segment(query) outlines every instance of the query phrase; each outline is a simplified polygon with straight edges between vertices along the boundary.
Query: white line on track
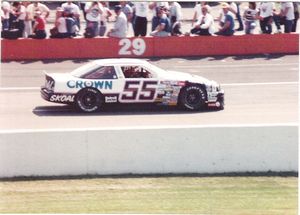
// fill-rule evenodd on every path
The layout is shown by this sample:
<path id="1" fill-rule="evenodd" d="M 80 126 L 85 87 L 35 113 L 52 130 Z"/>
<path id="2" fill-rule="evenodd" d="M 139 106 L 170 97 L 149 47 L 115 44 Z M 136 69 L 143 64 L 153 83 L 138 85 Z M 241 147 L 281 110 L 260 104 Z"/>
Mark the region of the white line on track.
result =
<path id="1" fill-rule="evenodd" d="M 194 65 L 179 65 L 175 67 L 178 68 L 196 68 L 194 69 L 203 68 L 231 68 L 248 67 L 246 68 L 253 67 L 263 67 L 261 68 L 270 67 L 275 67 L 282 66 L 280 67 L 293 66 L 299 66 L 299 63 L 277 63 L 275 64 L 227 64 L 209 65 L 198 65 L 200 66 Z"/>
<path id="2" fill-rule="evenodd" d="M 300 82 L 260 82 L 256 82 L 252 83 L 225 83 L 220 85 L 225 86 L 251 86 L 268 85 L 295 85 L 299 83 Z M 40 90 L 40 88 L 38 87 L 0 87 L 0 91 L 31 91 Z"/>
<path id="3" fill-rule="evenodd" d="M 273 123 L 271 124 L 267 123 L 265 124 L 227 124 L 205 125 L 184 125 L 186 126 L 178 125 L 150 126 L 135 126 L 113 127 L 104 127 L 106 128 L 101 127 L 91 128 L 58 128 L 52 129 L 54 128 L 48 129 L 2 129 L 0 130 L 0 134 L 18 133 L 47 132 L 64 132 L 85 131 L 101 131 L 114 130 L 112 131 L 119 130 L 146 130 L 151 129 L 155 130 L 160 129 L 183 129 L 204 128 L 235 128 L 256 127 L 276 127 L 280 126 L 291 127 L 296 127 L 300 125 L 297 123 Z"/>
<path id="4" fill-rule="evenodd" d="M 264 82 L 262 83 L 226 83 L 220 85 L 223 86 L 252 86 L 267 85 L 295 85 L 299 83 L 300 82 Z"/>

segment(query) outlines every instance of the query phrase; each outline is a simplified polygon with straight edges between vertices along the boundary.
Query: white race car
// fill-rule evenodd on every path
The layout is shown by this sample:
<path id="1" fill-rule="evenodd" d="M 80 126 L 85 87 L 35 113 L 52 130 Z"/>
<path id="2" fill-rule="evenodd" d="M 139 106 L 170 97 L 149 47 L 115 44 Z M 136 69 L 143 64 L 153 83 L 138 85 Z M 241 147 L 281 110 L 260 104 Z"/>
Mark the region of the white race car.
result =
<path id="1" fill-rule="evenodd" d="M 103 105 L 110 103 L 154 103 L 166 105 L 177 105 L 189 110 L 199 110 L 205 107 L 214 107 L 220 109 L 224 109 L 224 92 L 216 82 L 208 80 L 200 76 L 179 72 L 164 70 L 153 65 L 146 61 L 138 59 L 125 59 L 110 59 L 96 60 L 80 67 L 70 73 L 64 74 L 59 73 L 45 74 L 45 86 L 41 86 L 41 96 L 47 101 L 74 105 L 80 110 L 84 112 L 94 112 L 102 109 Z"/>

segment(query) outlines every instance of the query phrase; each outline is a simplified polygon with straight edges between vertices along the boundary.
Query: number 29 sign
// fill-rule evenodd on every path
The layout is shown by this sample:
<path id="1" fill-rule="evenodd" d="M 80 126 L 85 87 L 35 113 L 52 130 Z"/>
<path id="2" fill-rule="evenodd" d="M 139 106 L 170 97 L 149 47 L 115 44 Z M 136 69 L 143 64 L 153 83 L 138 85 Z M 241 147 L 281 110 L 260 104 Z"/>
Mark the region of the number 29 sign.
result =
<path id="1" fill-rule="evenodd" d="M 126 38 L 119 40 L 119 44 L 120 48 L 118 54 L 120 55 L 124 55 L 128 56 L 132 55 L 139 56 L 144 54 L 146 50 L 146 44 L 144 40 L 140 38 L 136 38 L 131 41 L 130 39 Z"/>

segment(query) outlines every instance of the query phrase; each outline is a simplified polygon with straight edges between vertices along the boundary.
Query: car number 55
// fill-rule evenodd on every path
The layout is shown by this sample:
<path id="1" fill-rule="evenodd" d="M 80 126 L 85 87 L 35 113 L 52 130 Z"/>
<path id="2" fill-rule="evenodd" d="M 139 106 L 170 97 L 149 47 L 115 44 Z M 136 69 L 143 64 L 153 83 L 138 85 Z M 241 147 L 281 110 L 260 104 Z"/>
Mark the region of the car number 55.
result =
<path id="1" fill-rule="evenodd" d="M 140 81 L 136 80 L 138 81 L 126 81 L 123 92 L 121 94 L 120 100 L 123 101 L 127 102 L 134 101 L 153 101 L 155 98 L 158 81 Z"/>

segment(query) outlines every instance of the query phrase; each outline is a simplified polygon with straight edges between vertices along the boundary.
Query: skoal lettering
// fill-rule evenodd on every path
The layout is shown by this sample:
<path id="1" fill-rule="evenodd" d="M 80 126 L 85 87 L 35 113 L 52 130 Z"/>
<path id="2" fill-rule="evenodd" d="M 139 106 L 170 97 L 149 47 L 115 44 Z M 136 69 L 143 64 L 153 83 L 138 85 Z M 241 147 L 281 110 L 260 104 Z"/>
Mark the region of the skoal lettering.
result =
<path id="1" fill-rule="evenodd" d="M 53 95 L 50 97 L 50 101 L 55 102 L 74 102 L 74 95 Z"/>

